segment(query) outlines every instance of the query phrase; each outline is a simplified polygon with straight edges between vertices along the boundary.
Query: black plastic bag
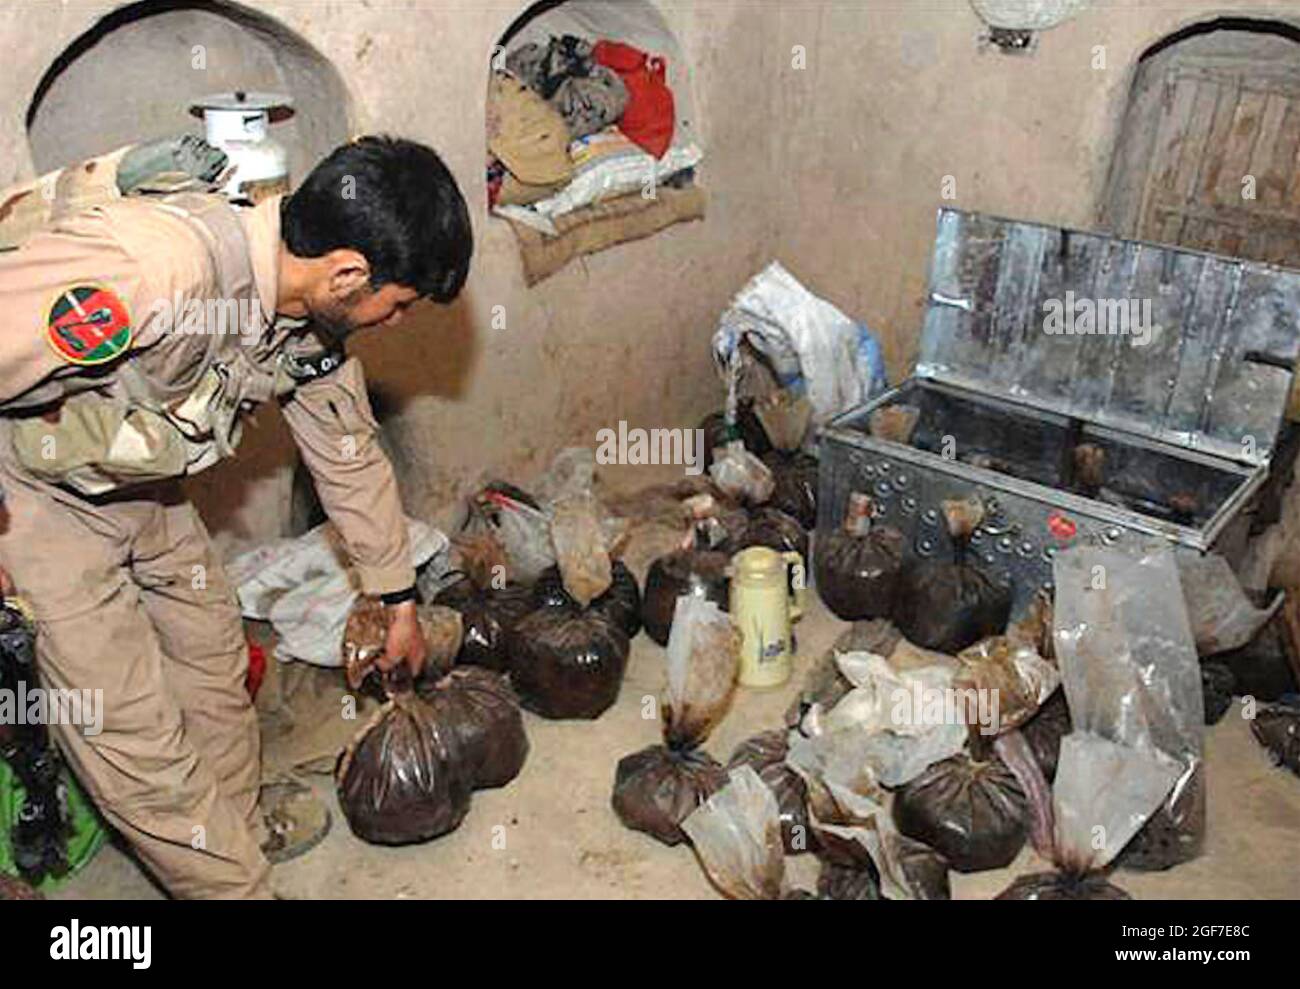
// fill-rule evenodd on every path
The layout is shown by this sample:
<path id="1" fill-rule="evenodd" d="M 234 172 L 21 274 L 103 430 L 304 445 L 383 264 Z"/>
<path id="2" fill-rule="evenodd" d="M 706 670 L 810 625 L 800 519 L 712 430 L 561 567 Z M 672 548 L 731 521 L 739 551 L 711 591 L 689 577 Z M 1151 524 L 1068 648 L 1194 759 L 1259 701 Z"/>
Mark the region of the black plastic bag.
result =
<path id="1" fill-rule="evenodd" d="M 773 492 L 767 502 L 769 506 L 785 513 L 795 519 L 805 529 L 815 529 L 817 518 L 818 460 L 807 453 L 773 450 L 762 456 L 763 462 L 770 468 L 774 482 Z"/>
<path id="2" fill-rule="evenodd" d="M 797 520 L 777 508 L 762 506 L 751 511 L 743 528 L 724 548 L 731 554 L 753 546 L 765 546 L 779 552 L 796 551 L 806 567 L 809 556 L 810 539 Z"/>
<path id="3" fill-rule="evenodd" d="M 879 885 L 879 879 L 870 863 L 860 868 L 837 864 L 827 861 L 823 861 L 820 869 L 817 886 L 818 898 L 823 899 L 848 901 L 853 900 L 883 900 Z"/>
<path id="4" fill-rule="evenodd" d="M 517 622 L 510 636 L 510 670 L 512 682 L 524 707 L 544 717 L 555 719 L 594 719 L 611 706 L 617 698 L 624 676 L 629 650 L 629 639 L 620 627 L 599 612 L 574 606 L 541 607 Z"/>
<path id="5" fill-rule="evenodd" d="M 904 636 L 915 644 L 933 650 L 954 654 L 989 636 L 1002 634 L 1006 629 L 1012 604 L 1011 586 L 1000 586 L 969 562 L 967 550 L 971 536 L 984 518 L 984 505 L 977 499 L 942 501 L 943 514 L 953 547 L 952 560 L 924 559 L 904 566 L 895 612 L 895 623 Z"/>
<path id="6" fill-rule="evenodd" d="M 640 590 L 632 573 L 622 561 L 615 559 L 612 563 L 612 583 L 607 591 L 591 601 L 589 608 L 618 625 L 630 639 L 635 637 L 642 627 L 641 613 L 642 603 Z M 559 568 L 555 566 L 543 572 L 534 586 L 533 593 L 533 603 L 535 607 L 578 606 L 574 598 L 565 590 Z"/>
<path id="7" fill-rule="evenodd" d="M 355 835 L 374 844 L 399 845 L 425 841 L 450 832 L 460 825 L 469 810 L 474 778 L 460 734 L 410 688 L 409 677 L 403 684 L 397 675 L 390 678 L 390 697 L 341 755 L 336 774 L 337 798 Z"/>
<path id="8" fill-rule="evenodd" d="M 709 754 L 697 748 L 672 748 L 660 743 L 624 757 L 618 762 L 611 802 L 617 816 L 626 827 L 647 833 L 670 847 L 687 839 L 680 826 L 682 821 L 727 782 L 727 771 Z"/>
<path id="9" fill-rule="evenodd" d="M 1027 797 L 1013 773 L 997 758 L 980 763 L 963 754 L 932 765 L 896 793 L 893 810 L 895 821 L 901 833 L 935 848 L 956 871 L 971 872 L 1004 867 L 1012 861 L 1025 843 L 1028 821 Z"/>
<path id="10" fill-rule="evenodd" d="M 502 673 L 509 668 L 509 633 L 515 624 L 533 610 L 532 591 L 523 585 L 510 583 L 499 589 L 487 588 L 481 589 L 467 578 L 462 578 L 435 595 L 433 603 L 450 607 L 461 613 L 463 621 L 463 642 L 456 659 L 456 665 L 479 666 Z"/>
<path id="11" fill-rule="evenodd" d="M 1291 666 L 1286 628 L 1285 609 L 1281 609 L 1260 631 L 1253 640 L 1238 649 L 1216 654 L 1211 658 L 1228 666 L 1234 674 L 1236 693 L 1241 696 L 1250 696 L 1259 701 L 1276 701 L 1286 694 L 1300 692 L 1300 685 Z"/>
<path id="12" fill-rule="evenodd" d="M 1061 740 L 1072 731 L 1072 723 L 1064 691 L 1058 689 L 1020 729 L 1048 783 L 1054 780 L 1058 763 Z"/>
<path id="13" fill-rule="evenodd" d="M 1131 900 L 1131 895 L 1107 881 L 1103 873 L 1090 873 L 1079 875 L 1061 872 L 1043 872 L 1021 876 L 995 898 L 1001 900 Z"/>
<path id="14" fill-rule="evenodd" d="M 526 761 L 529 745 L 516 695 L 505 677 L 487 669 L 468 666 L 455 669 L 440 679 L 422 682 L 417 689 L 421 696 L 433 709 L 440 722 L 458 735 L 474 788 L 490 788 L 503 786 L 517 776 Z"/>
<path id="15" fill-rule="evenodd" d="M 1201 678 L 1205 709 L 1204 722 L 1207 726 L 1217 724 L 1231 707 L 1236 683 L 1236 679 L 1232 669 L 1225 664 L 1214 661 L 1202 661 L 1201 666 Z"/>
<path id="16" fill-rule="evenodd" d="M 728 771 L 743 765 L 749 765 L 774 795 L 778 804 L 783 845 L 787 853 L 794 854 L 810 850 L 814 843 L 812 837 L 807 806 L 807 787 L 801 776 L 785 762 L 788 747 L 786 731 L 778 729 L 760 733 L 741 743 L 733 752 L 727 766 Z"/>
<path id="17" fill-rule="evenodd" d="M 1012 602 L 1010 589 L 999 587 L 984 573 L 965 563 L 926 560 L 904 568 L 895 611 L 895 623 L 906 638 L 924 648 L 954 654 L 986 637 L 1001 634 L 1006 627 Z"/>
<path id="18" fill-rule="evenodd" d="M 1252 733 L 1258 742 L 1266 748 L 1275 763 L 1288 769 L 1300 777 L 1300 705 L 1279 703 L 1261 705 L 1251 725 Z"/>
<path id="19" fill-rule="evenodd" d="M 678 596 L 688 595 L 712 601 L 725 611 L 728 607 L 730 581 L 726 573 L 730 560 L 728 553 L 707 549 L 686 549 L 672 552 L 655 560 L 648 570 L 642 606 L 642 617 L 646 634 L 660 646 L 667 646 Z"/>
<path id="20" fill-rule="evenodd" d="M 870 524 L 870 500 L 857 493 L 851 496 L 843 526 L 819 535 L 814 562 L 815 583 L 820 598 L 836 616 L 845 621 L 890 617 L 894 610 L 903 558 L 904 536 L 890 526 Z"/>

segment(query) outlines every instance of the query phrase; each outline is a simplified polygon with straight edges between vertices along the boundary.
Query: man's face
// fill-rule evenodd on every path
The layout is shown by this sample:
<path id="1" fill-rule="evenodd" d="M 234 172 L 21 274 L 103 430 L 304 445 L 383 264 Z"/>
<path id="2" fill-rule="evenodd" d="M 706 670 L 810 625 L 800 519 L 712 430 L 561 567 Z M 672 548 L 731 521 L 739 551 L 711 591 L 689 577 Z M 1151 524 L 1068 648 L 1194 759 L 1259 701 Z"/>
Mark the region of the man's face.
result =
<path id="1" fill-rule="evenodd" d="M 307 303 L 308 313 L 318 328 L 340 342 L 354 331 L 370 327 L 394 325 L 401 321 L 406 311 L 419 297 L 416 290 L 390 282 L 376 291 L 367 285 L 340 296 L 325 291 L 317 300 Z"/>

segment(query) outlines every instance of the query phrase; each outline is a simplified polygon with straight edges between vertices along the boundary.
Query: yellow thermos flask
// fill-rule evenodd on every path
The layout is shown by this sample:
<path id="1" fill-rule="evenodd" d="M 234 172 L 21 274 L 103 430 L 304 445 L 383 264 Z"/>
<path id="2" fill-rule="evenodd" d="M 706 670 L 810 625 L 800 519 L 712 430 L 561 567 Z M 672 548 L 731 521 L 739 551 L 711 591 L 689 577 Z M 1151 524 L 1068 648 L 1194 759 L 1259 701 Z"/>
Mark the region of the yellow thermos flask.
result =
<path id="1" fill-rule="evenodd" d="M 802 558 L 795 550 L 782 553 L 763 546 L 754 546 L 735 553 L 730 568 L 730 617 L 742 634 L 739 684 L 752 687 L 775 687 L 787 681 L 792 673 L 793 645 L 791 622 L 802 614 L 805 584 Z M 788 577 L 788 568 L 792 565 L 798 568 L 792 596 Z"/>

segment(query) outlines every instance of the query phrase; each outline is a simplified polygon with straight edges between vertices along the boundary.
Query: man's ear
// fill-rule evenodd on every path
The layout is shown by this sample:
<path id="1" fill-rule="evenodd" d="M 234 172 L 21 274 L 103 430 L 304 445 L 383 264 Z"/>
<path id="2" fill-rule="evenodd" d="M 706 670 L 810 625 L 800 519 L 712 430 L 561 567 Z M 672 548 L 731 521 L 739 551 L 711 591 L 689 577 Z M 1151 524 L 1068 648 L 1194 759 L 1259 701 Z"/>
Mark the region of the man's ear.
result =
<path id="1" fill-rule="evenodd" d="M 331 296 L 340 300 L 349 300 L 368 287 L 371 274 L 368 262 L 360 252 L 346 248 L 341 248 L 328 253 L 327 258 L 329 269 L 327 288 Z"/>

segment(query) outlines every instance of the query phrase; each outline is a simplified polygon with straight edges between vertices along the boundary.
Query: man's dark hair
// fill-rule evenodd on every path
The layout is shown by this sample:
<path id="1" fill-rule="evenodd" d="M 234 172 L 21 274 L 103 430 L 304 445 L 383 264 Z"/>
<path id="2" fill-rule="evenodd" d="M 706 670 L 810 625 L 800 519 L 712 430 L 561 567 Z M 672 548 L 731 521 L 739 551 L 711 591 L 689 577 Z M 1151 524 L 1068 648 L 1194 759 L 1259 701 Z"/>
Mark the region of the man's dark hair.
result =
<path id="1" fill-rule="evenodd" d="M 472 232 L 466 203 L 454 178 L 435 150 L 413 141 L 385 136 L 366 136 L 337 148 L 311 171 L 299 188 L 281 203 L 281 235 L 289 251 L 297 257 L 319 257 L 335 249 L 348 248 L 362 253 L 370 264 L 372 289 L 396 282 L 444 304 L 456 298 L 466 279 L 473 247 Z"/>

